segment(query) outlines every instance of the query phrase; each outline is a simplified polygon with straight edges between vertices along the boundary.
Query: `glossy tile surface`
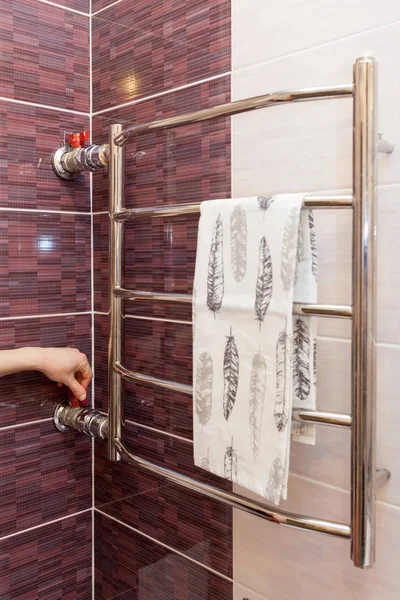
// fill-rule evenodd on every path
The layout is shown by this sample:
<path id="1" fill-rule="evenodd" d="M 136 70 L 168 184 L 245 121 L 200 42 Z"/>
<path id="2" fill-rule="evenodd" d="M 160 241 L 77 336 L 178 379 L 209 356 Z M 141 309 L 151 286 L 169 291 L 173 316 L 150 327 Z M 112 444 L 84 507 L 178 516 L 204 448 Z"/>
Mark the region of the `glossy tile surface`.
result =
<path id="1" fill-rule="evenodd" d="M 230 70 L 230 2 L 226 0 L 186 0 L 182 2 L 155 0 L 149 3 L 145 0 L 136 1 L 124 0 L 93 17 L 93 110 L 96 111 L 184 85 L 226 72 Z"/>
<path id="2" fill-rule="evenodd" d="M 163 204 L 182 203 L 230 196 L 230 124 L 228 118 L 215 120 L 156 134 L 145 134 L 130 142 L 127 148 L 126 175 L 126 204 L 130 207 L 139 207 Z M 216 105 L 230 100 L 230 85 L 229 76 L 175 92 L 123 108 L 116 109 L 93 118 L 93 134 L 95 143 L 100 143 L 108 140 L 110 123 L 146 122 Z M 93 178 L 94 188 L 94 212 L 108 209 L 108 181 L 106 173 L 99 173 Z"/>
<path id="3" fill-rule="evenodd" d="M 399 509 L 377 503 L 377 534 L 376 563 L 373 569 L 361 570 L 354 567 L 350 559 L 350 546 L 347 540 L 300 531 L 265 522 L 241 511 L 236 511 L 234 515 L 235 540 L 234 557 L 235 582 L 248 587 L 269 600 L 290 600 L 294 598 L 301 600 L 319 600 L 323 598 L 327 600 L 394 600 L 399 597 L 400 585 L 398 574 L 399 532 Z M 350 495 L 335 488 L 291 476 L 289 480 L 289 501 L 281 503 L 284 509 L 342 522 L 349 522 Z"/>
<path id="4" fill-rule="evenodd" d="M 0 231 L 0 249 L 3 259 L 0 267 L 1 287 L 0 316 L 4 317 L 67 312 L 89 311 L 91 306 L 90 297 L 91 282 L 90 269 L 90 253 L 91 249 L 90 232 L 90 216 L 63 214 L 3 212 L 1 216 Z"/>
<path id="5" fill-rule="evenodd" d="M 90 211 L 89 182 L 89 175 L 82 175 L 75 181 L 64 181 L 56 177 L 51 166 L 51 158 L 54 151 L 60 146 L 66 132 L 78 131 L 89 128 L 89 120 L 85 117 L 0 100 L 0 121 L 3 134 L 0 140 L 0 207 L 39 209 L 50 210 Z"/>
<path id="6" fill-rule="evenodd" d="M 1 455 L 0 468 L 0 537 L 19 531 L 89 508 L 91 504 L 91 444 L 87 437 L 73 432 L 65 434 L 58 432 L 51 421 L 14 429 L 0 430 L 0 451 Z"/>
<path id="7" fill-rule="evenodd" d="M 90 0 L 58 0 L 55 3 L 65 7 L 65 8 L 69 8 L 83 12 L 88 13 L 90 12 Z"/>
<path id="8" fill-rule="evenodd" d="M 400 18 L 400 8 L 396 0 L 385 0 L 381 6 L 373 0 L 366 0 L 360 5 L 359 0 L 338 0 L 333 3 L 329 0 L 309 0 L 306 4 L 300 0 L 286 0 L 278 4 L 272 4 L 263 0 L 252 0 L 250 5 L 242 0 L 232 0 L 232 35 L 233 39 L 232 50 L 232 69 L 238 69 L 303 50 L 368 30 L 396 20 Z"/>
<path id="9" fill-rule="evenodd" d="M 141 383 L 125 382 L 124 394 L 125 402 L 125 417 L 135 422 L 188 439 L 192 439 L 192 398 L 186 394 L 173 392 L 152 386 L 148 386 Z M 95 386 L 96 408 L 99 410 L 108 411 L 107 369 L 108 319 L 106 315 L 95 315 L 95 369 L 96 373 Z M 133 343 L 137 326 L 141 327 L 142 335 L 138 335 L 137 342 L 140 347 L 143 336 L 143 323 L 150 332 L 152 322 L 137 321 L 128 317 L 126 331 Z M 141 367 L 159 376 L 159 368 L 151 360 L 151 353 L 146 360 L 151 362 L 144 366 L 145 358 Z M 191 378 L 191 364 L 189 360 L 175 376 Z M 187 335 L 191 336 L 191 326 L 187 326 L 189 330 Z M 146 355 L 146 350 L 143 346 L 144 356 Z M 166 338 L 165 342 L 169 343 Z"/>
<path id="10" fill-rule="evenodd" d="M 105 459 L 106 447 L 103 442 L 96 442 L 95 480 L 96 484 L 96 507 L 159 541 L 176 549 L 226 575 L 230 576 L 232 566 L 231 509 L 202 495 L 183 488 L 126 463 L 112 463 Z M 128 445 L 139 456 L 200 480 L 228 490 L 231 484 L 194 467 L 191 443 L 129 425 L 124 435 Z"/>
<path id="11" fill-rule="evenodd" d="M 89 112 L 89 21 L 88 17 L 54 6 L 33 0 L 0 0 L 0 36 L 3 51 L 1 62 L 2 77 L 1 84 L 1 95 L 5 97 L 86 112 Z"/>
<path id="12" fill-rule="evenodd" d="M 0 595 L 3 600 L 91 600 L 91 512 L 82 515 L 71 517 L 35 530 L 26 532 L 0 541 Z"/>
<path id="13" fill-rule="evenodd" d="M 232 596 L 232 584 L 198 565 L 186 559 L 100 514 L 95 513 L 95 551 L 98 558 L 96 573 L 96 600 L 111 600 L 115 598 L 126 600 L 162 600 L 166 599 L 187 600 L 230 600 Z"/>
<path id="14" fill-rule="evenodd" d="M 75 347 L 87 355 L 91 362 L 91 314 L 75 316 L 21 319 L 0 321 L 0 350 L 9 349 L 27 346 L 48 347 Z M 6 376 L 1 379 L 0 424 L 0 434 L 1 427 L 33 421 L 52 416 L 55 404 L 65 399 L 66 393 L 66 387 L 60 388 L 56 384 L 37 372 L 30 371 Z M 91 390 L 91 385 L 88 390 L 88 402 L 90 402 Z"/>

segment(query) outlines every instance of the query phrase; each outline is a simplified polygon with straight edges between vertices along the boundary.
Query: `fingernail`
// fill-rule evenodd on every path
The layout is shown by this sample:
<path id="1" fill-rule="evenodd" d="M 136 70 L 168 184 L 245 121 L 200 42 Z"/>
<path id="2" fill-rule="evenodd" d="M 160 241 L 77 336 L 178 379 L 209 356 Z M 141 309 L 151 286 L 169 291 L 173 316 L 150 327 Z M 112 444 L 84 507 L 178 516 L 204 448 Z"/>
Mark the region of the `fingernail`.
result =
<path id="1" fill-rule="evenodd" d="M 80 397 L 79 398 L 80 401 L 84 401 L 86 398 L 86 394 L 84 394 Z"/>

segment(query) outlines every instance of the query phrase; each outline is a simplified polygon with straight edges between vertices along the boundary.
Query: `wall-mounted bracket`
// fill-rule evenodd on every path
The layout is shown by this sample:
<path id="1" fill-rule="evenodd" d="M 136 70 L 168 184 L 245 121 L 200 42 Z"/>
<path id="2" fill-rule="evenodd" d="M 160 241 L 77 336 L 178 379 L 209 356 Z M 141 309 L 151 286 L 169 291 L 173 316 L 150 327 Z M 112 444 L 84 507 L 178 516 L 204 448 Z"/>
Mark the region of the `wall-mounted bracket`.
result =
<path id="1" fill-rule="evenodd" d="M 65 143 L 52 155 L 52 163 L 53 169 L 57 176 L 64 180 L 73 180 L 77 178 L 80 172 L 87 170 L 92 172 L 103 167 L 108 167 L 109 161 L 109 144 L 104 144 L 98 145 L 94 144 L 84 148 L 84 143 L 88 136 L 88 132 L 84 131 L 76 134 L 67 134 L 65 137 Z"/>

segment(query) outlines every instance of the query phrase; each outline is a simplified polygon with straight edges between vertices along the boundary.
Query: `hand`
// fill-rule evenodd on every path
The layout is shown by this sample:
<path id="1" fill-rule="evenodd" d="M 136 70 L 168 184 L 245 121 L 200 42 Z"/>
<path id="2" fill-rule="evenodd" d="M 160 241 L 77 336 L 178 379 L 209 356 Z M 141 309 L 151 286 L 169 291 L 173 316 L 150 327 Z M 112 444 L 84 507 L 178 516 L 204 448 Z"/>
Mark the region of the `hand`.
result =
<path id="1" fill-rule="evenodd" d="M 74 396 L 82 403 L 86 398 L 86 390 L 92 378 L 92 372 L 86 356 L 78 350 L 73 348 L 34 348 L 35 356 L 35 369 L 41 372 L 50 379 L 57 382 L 60 387 L 64 383 L 71 391 Z"/>

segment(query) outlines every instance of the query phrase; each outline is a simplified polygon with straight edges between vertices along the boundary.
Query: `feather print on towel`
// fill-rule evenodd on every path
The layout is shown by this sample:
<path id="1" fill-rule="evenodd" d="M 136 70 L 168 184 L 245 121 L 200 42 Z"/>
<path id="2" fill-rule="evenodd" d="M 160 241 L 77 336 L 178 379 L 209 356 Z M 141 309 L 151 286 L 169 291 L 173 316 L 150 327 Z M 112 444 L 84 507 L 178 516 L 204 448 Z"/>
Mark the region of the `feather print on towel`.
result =
<path id="1" fill-rule="evenodd" d="M 208 471 L 212 473 L 216 473 L 215 465 L 214 465 L 212 461 L 210 461 L 209 454 L 209 446 L 207 449 L 207 457 L 202 458 L 200 462 L 200 467 L 203 469 Z"/>
<path id="2" fill-rule="evenodd" d="M 256 320 L 259 321 L 259 326 L 260 330 L 271 301 L 273 289 L 273 277 L 271 256 L 268 244 L 265 235 L 261 239 L 259 247 L 258 272 L 256 284 L 255 303 L 254 309 L 256 316 Z"/>
<path id="3" fill-rule="evenodd" d="M 195 386 L 195 408 L 200 424 L 204 426 L 210 419 L 212 411 L 213 362 L 209 352 L 203 352 L 200 356 L 197 362 Z"/>
<path id="4" fill-rule="evenodd" d="M 298 278 L 302 268 L 302 264 L 301 264 L 305 257 L 304 236 L 304 231 L 303 222 L 300 214 L 298 233 L 297 250 L 296 255 L 296 259 L 297 265 L 296 263 L 295 278 L 295 283 L 297 283 Z"/>
<path id="5" fill-rule="evenodd" d="M 231 265 L 234 278 L 238 282 L 242 281 L 246 273 L 247 253 L 247 218 L 246 213 L 240 205 L 236 205 L 232 213 L 230 220 L 230 236 L 231 258 Z"/>
<path id="6" fill-rule="evenodd" d="M 313 341 L 313 383 L 315 387 L 317 383 L 317 341 L 315 338 Z"/>
<path id="7" fill-rule="evenodd" d="M 318 267 L 317 250 L 315 230 L 314 216 L 312 210 L 309 210 L 308 213 L 309 228 L 310 242 L 311 251 L 312 267 L 312 273 L 316 282 L 317 282 L 318 278 Z"/>
<path id="8" fill-rule="evenodd" d="M 285 291 L 289 291 L 293 284 L 296 266 L 297 244 L 299 225 L 299 210 L 295 207 L 290 212 L 285 223 L 282 242 L 281 276 L 282 281 Z"/>
<path id="9" fill-rule="evenodd" d="M 275 423 L 278 431 L 281 432 L 285 429 L 289 418 L 286 400 L 287 387 L 288 383 L 288 378 L 289 358 L 288 354 L 290 351 L 290 338 L 285 332 L 281 332 L 278 338 L 276 346 L 276 392 L 274 414 Z"/>
<path id="10" fill-rule="evenodd" d="M 233 437 L 231 441 L 231 446 L 227 447 L 224 457 L 224 477 L 229 480 L 233 482 L 233 481 L 237 481 L 238 461 L 238 457 L 236 449 L 234 449 L 233 444 Z"/>
<path id="11" fill-rule="evenodd" d="M 215 223 L 212 239 L 208 263 L 207 284 L 207 307 L 214 313 L 214 317 L 221 309 L 224 292 L 224 276 L 223 253 L 223 224 L 221 216 L 220 214 Z"/>
<path id="12" fill-rule="evenodd" d="M 239 356 L 234 336 L 232 334 L 232 328 L 225 344 L 223 368 L 224 378 L 223 405 L 223 412 L 225 418 L 227 421 L 232 411 L 236 400 L 239 378 Z"/>
<path id="13" fill-rule="evenodd" d="M 282 483 L 284 471 L 281 459 L 278 457 L 276 457 L 271 465 L 268 482 L 265 493 L 265 498 L 274 504 L 278 505 L 281 497 Z"/>
<path id="14" fill-rule="evenodd" d="M 263 211 L 263 219 L 265 219 L 265 214 L 268 209 L 274 201 L 275 197 L 273 196 L 258 196 L 257 199 L 260 209 Z"/>
<path id="15" fill-rule="evenodd" d="M 259 453 L 261 427 L 265 396 L 267 367 L 265 359 L 259 352 L 253 356 L 251 375 L 249 406 L 249 421 L 253 455 L 255 460 Z"/>
<path id="16" fill-rule="evenodd" d="M 298 399 L 302 401 L 306 400 L 308 398 L 310 391 L 310 338 L 309 329 L 306 323 L 299 317 L 294 320 L 293 337 L 293 381 L 294 391 Z"/>

